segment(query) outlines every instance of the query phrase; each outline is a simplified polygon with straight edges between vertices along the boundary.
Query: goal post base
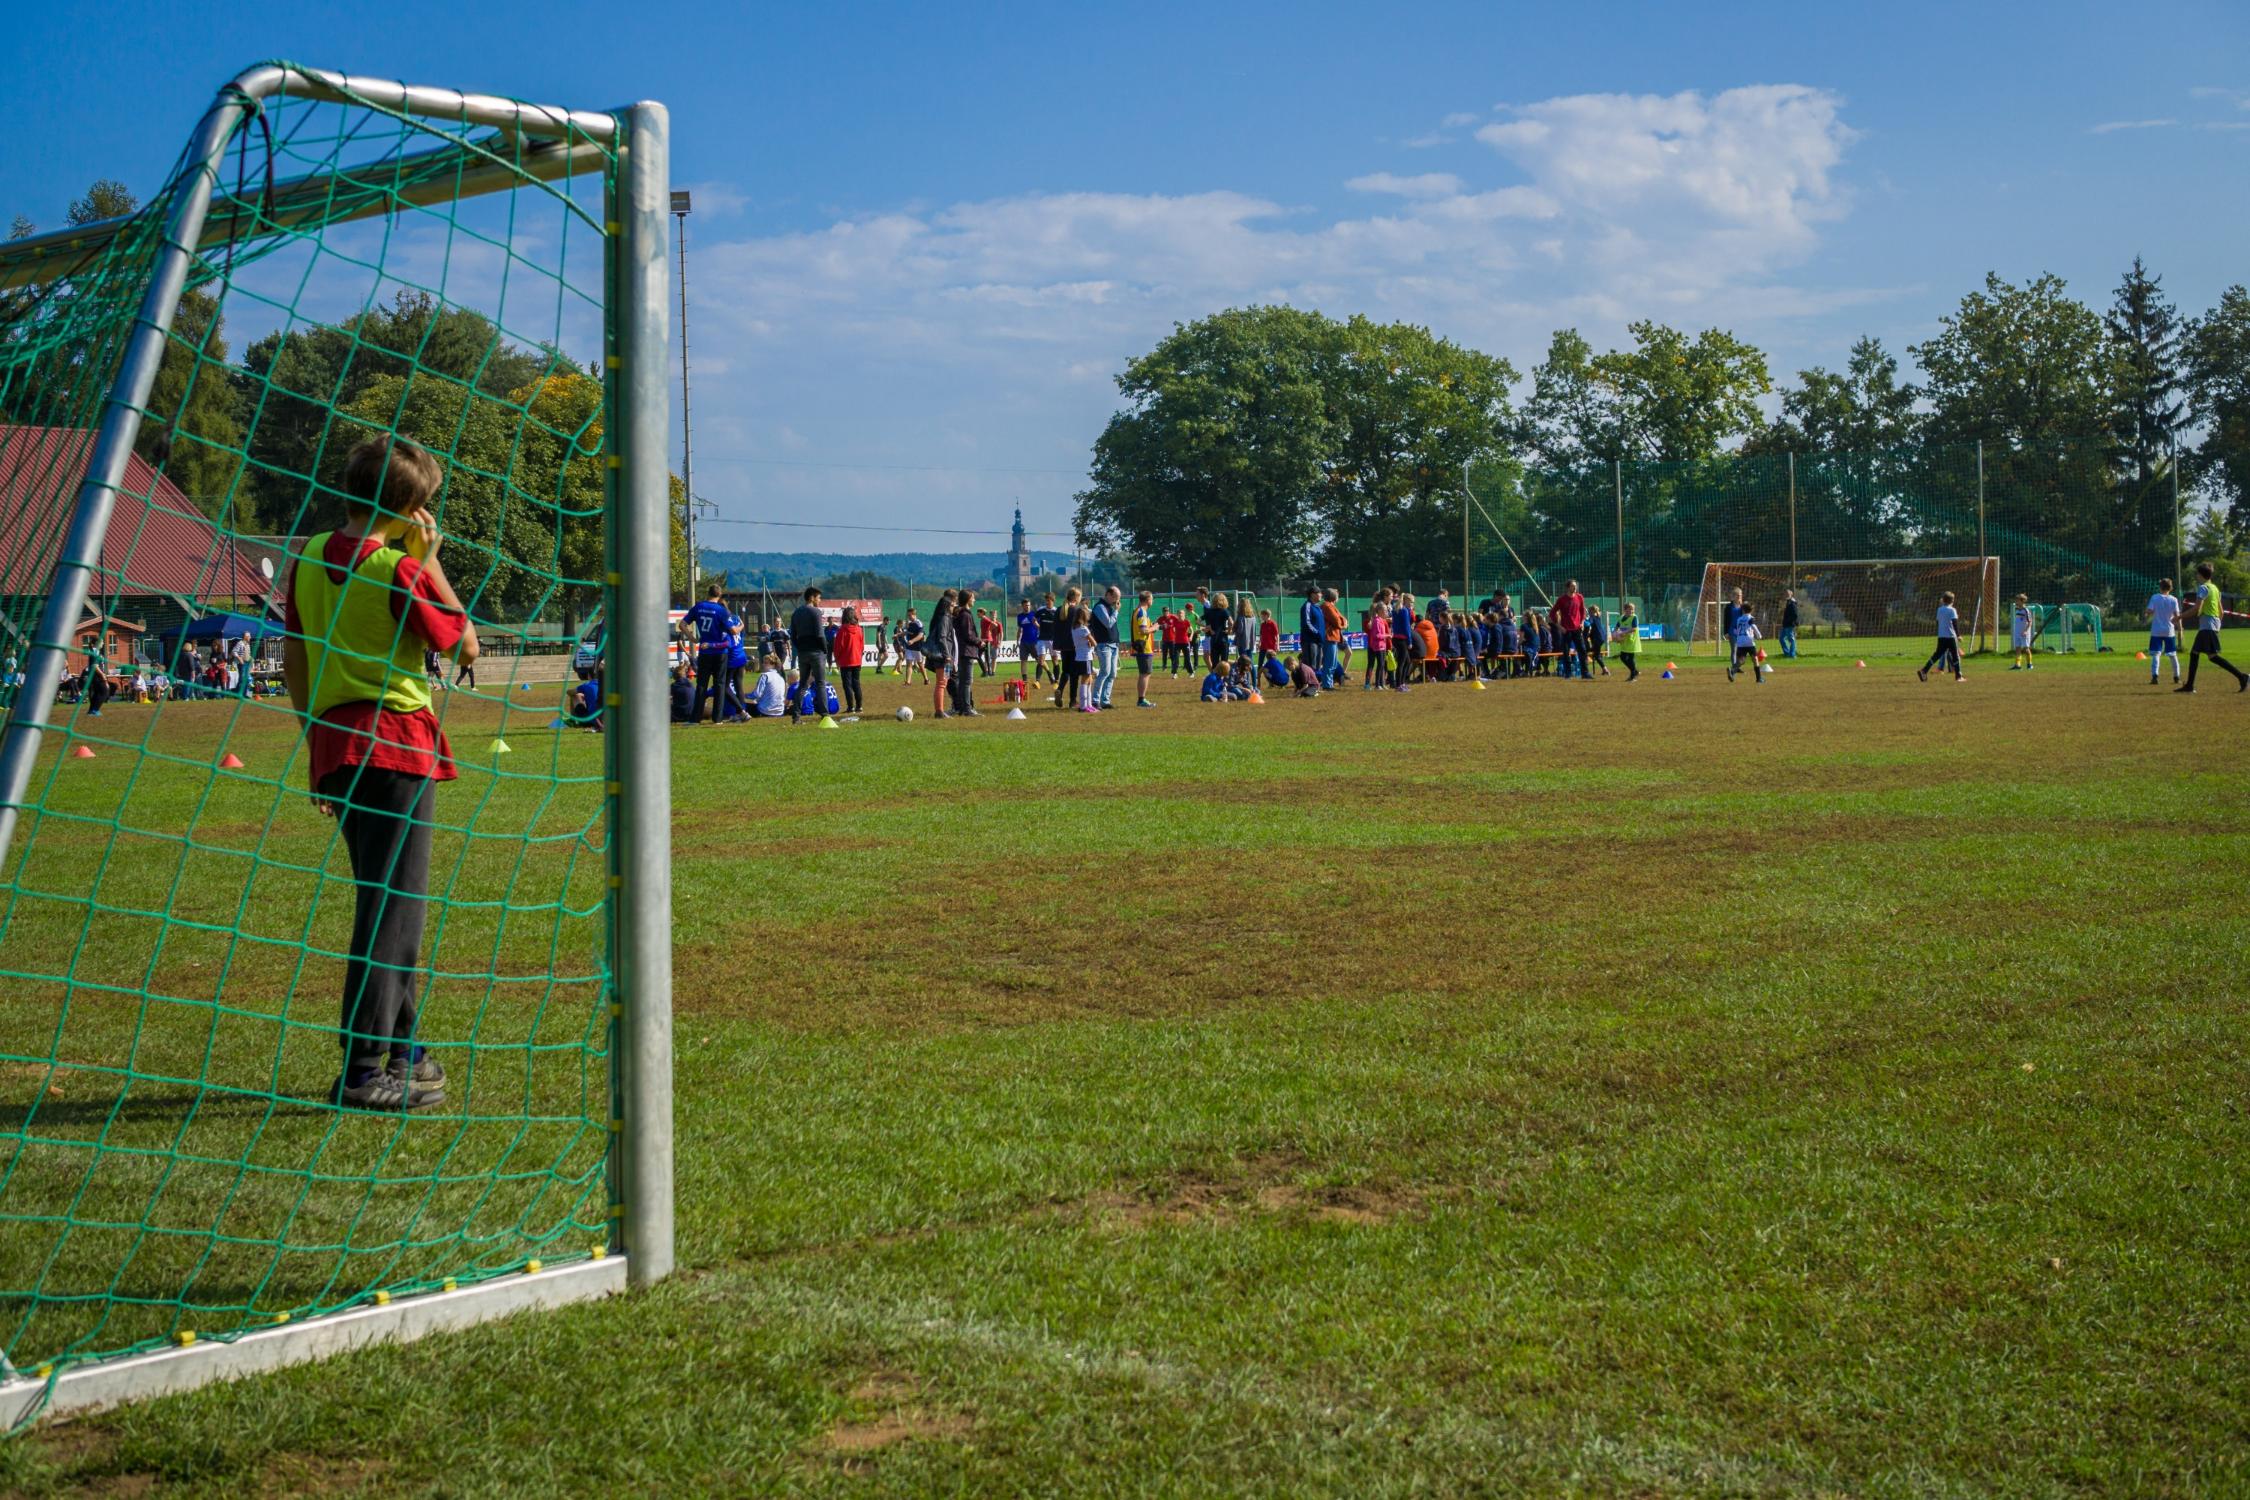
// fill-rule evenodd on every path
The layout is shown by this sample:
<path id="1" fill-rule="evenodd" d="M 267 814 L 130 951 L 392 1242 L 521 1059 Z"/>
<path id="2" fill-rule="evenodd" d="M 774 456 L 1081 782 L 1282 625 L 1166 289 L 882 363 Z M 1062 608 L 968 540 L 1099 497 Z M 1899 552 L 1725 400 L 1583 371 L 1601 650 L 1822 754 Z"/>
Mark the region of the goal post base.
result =
<path id="1" fill-rule="evenodd" d="M 0 1383 L 0 1432 L 12 1431 L 35 1418 L 83 1414 L 325 1358 L 376 1343 L 406 1343 L 434 1333 L 457 1330 L 527 1310 L 553 1308 L 623 1292 L 628 1278 L 627 1256 L 615 1255 L 503 1277 L 452 1290 L 405 1297 L 257 1330 L 230 1339 L 205 1341 L 67 1368 L 50 1380 L 21 1374 Z"/>

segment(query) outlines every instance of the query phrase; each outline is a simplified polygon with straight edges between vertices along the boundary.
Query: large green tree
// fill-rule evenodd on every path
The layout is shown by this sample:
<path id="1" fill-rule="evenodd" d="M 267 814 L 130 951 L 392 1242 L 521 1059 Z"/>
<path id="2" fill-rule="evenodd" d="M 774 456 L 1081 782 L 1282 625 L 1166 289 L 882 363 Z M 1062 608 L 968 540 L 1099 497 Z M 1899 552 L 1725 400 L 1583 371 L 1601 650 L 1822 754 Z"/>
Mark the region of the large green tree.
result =
<path id="1" fill-rule="evenodd" d="M 1534 462 L 1524 473 L 1526 538 L 1515 543 L 1531 571 L 1550 591 L 1573 576 L 1588 584 L 1615 579 L 1621 540 L 1628 588 L 1688 575 L 1712 557 L 1770 556 L 1762 534 L 1786 526 L 1786 492 L 1721 484 L 1717 469 L 1729 444 L 1754 432 L 1760 421 L 1759 400 L 1772 386 L 1764 354 L 1722 329 L 1693 334 L 1645 320 L 1630 325 L 1631 347 L 1598 353 L 1576 329 L 1555 333 L 1525 407 L 1524 442 Z"/>
<path id="2" fill-rule="evenodd" d="M 2250 529 L 2250 290 L 2239 284 L 2227 288 L 2214 308 L 2188 325 L 2183 338 L 2184 378 L 2192 418 L 2204 433 L 2191 458 L 2198 489 L 2222 509 L 2229 527 L 2237 533 Z"/>
<path id="3" fill-rule="evenodd" d="M 1463 471 L 1473 456 L 1507 444 L 1514 424 L 1508 389 L 1516 374 L 1506 361 L 1463 348 L 1412 324 L 1378 324 L 1356 316 L 1343 325 L 1330 325 L 1320 361 L 1332 435 L 1312 509 L 1322 536 L 1312 567 L 1322 577 L 1403 579 L 1458 578 L 1461 573 Z"/>
<path id="4" fill-rule="evenodd" d="M 2026 558 L 2032 576 L 2015 580 L 2036 597 L 2108 602 L 2135 587 L 2160 544 L 2154 535 L 2122 535 L 2107 434 L 2116 385 L 2116 354 L 2099 315 L 2069 295 L 2064 281 L 2048 273 L 2018 285 L 1990 273 L 1982 290 L 1968 294 L 1932 339 L 1915 347 L 1931 408 L 1924 427 L 1932 464 L 1971 465 L 1981 442 L 1981 477 L 1968 498 L 1982 498 L 1988 548 Z M 1975 545 L 1974 512 L 1953 508 L 1947 533 L 1916 536 L 1915 547 L 1929 554 L 1965 552 Z"/>
<path id="5" fill-rule="evenodd" d="M 1271 306 L 1229 310 L 1181 327 L 1126 368 L 1116 383 L 1126 403 L 1096 440 L 1089 486 L 1077 496 L 1075 526 L 1082 546 L 1123 550 L 1148 576 L 1269 578 L 1298 572 L 1319 532 L 1310 498 L 1323 487 L 1339 424 L 1323 381 L 1330 325 L 1315 313 Z"/>
<path id="6" fill-rule="evenodd" d="M 263 526 L 279 533 L 327 522 L 334 507 L 314 479 L 330 479 L 347 441 L 338 447 L 337 411 L 360 408 L 366 393 L 378 382 L 423 375 L 497 398 L 528 388 L 545 375 L 575 371 L 573 363 L 552 349 L 526 350 L 510 343 L 488 319 L 471 310 L 440 304 L 424 292 L 401 291 L 389 305 L 369 308 L 334 325 L 318 325 L 268 334 L 247 348 L 236 380 L 250 428 L 248 485 Z"/>
<path id="7" fill-rule="evenodd" d="M 1781 394 L 1781 417 L 1751 436 L 1743 445 L 1746 452 L 1789 452 L 1809 454 L 1859 453 L 1903 448 L 1914 440 L 1919 424 L 1917 387 L 1899 379 L 1900 365 L 1877 338 L 1864 335 L 1852 346 L 1845 369 L 1840 374 L 1818 366 L 1799 372 L 1797 385 Z"/>

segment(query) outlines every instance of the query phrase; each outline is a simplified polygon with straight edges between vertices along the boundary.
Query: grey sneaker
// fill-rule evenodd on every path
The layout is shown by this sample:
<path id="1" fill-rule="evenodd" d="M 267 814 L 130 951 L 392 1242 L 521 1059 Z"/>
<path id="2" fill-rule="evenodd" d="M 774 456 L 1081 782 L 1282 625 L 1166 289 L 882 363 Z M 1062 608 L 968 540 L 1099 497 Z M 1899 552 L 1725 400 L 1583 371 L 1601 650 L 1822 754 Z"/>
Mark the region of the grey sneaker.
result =
<path id="1" fill-rule="evenodd" d="M 346 1108 L 378 1112 L 400 1112 L 418 1110 L 442 1101 L 442 1090 L 430 1090 L 406 1081 L 398 1070 L 386 1069 L 371 1074 L 357 1085 L 351 1085 L 340 1077 L 333 1092 L 333 1101 Z"/>
<path id="2" fill-rule="evenodd" d="M 401 1077 L 411 1084 L 427 1090 L 442 1091 L 446 1078 L 443 1068 L 424 1048 L 416 1047 L 411 1059 L 394 1055 L 389 1061 L 388 1070 L 393 1077 Z"/>

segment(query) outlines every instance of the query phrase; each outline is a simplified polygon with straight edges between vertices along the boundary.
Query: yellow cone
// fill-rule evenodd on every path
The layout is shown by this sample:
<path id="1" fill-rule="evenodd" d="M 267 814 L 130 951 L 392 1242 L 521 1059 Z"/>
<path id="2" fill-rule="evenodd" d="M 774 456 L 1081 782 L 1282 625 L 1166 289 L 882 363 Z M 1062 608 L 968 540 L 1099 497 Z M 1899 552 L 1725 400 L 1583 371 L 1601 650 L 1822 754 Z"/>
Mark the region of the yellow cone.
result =
<path id="1" fill-rule="evenodd" d="M 822 729 L 835 729 L 839 727 L 836 720 L 832 716 L 824 715 L 819 722 L 818 727 Z"/>
<path id="2" fill-rule="evenodd" d="M 1474 687 L 1479 691 L 1483 691 L 1487 690 L 1485 682 L 1480 678 L 1472 679 Z"/>
<path id="3" fill-rule="evenodd" d="M 495 757 L 513 752 L 511 748 L 503 738 L 495 738 L 491 743 L 489 753 Z"/>

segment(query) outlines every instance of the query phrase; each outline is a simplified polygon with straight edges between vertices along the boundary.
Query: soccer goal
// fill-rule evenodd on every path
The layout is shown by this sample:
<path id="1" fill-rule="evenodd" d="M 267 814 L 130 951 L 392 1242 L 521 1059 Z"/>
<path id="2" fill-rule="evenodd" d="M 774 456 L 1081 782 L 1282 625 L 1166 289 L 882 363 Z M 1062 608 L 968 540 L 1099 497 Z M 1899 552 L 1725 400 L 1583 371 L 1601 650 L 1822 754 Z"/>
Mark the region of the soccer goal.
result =
<path id="1" fill-rule="evenodd" d="M 661 104 L 589 112 L 269 63 L 225 84 L 145 208 L 0 246 L 0 610 L 20 666 L 0 747 L 0 1427 L 657 1280 L 672 1263 L 666 615 L 674 566 L 666 439 L 668 120 Z M 420 647 L 392 627 L 409 574 L 373 573 L 359 604 L 292 614 L 289 579 L 301 563 L 361 587 L 312 551 L 339 523 L 347 453 L 370 439 L 409 438 L 436 459 L 443 568 L 485 647 L 473 676 L 437 661 L 428 700 L 459 770 L 412 819 L 427 826 L 428 874 L 356 878 L 345 832 L 359 781 L 328 817 L 311 800 L 308 722 L 267 662 L 368 660 L 384 708 L 418 715 Z M 350 991 L 403 974 L 419 1019 L 388 1043 L 389 1068 L 343 1069 Z M 613 623 L 601 737 L 563 728 L 570 622 L 599 610 Z M 355 928 L 355 905 L 370 892 L 375 921 L 425 892 L 421 947 L 404 960 Z M 345 1081 L 414 1071 L 433 1107 L 413 1113 L 350 1107 Z M 327 624 L 353 611 L 361 633 L 393 631 L 385 658 L 362 655 Z M 389 718 L 371 718 L 367 744 L 405 753 Z"/>
<path id="2" fill-rule="evenodd" d="M 1924 638 L 1934 634 L 1934 614 L 1945 591 L 1954 593 L 1962 639 L 1984 650 L 1996 636 L 1999 599 L 1999 558 L 1955 558 L 1814 560 L 1706 563 L 1690 624 L 1690 653 L 1709 654 L 1721 650 L 1724 611 L 1738 589 L 1755 612 L 1763 635 L 1770 640 L 1778 635 L 1788 594 L 1795 592 L 1801 638 L 1847 636 L 1861 640 L 1887 637 Z"/>
<path id="3" fill-rule="evenodd" d="M 2034 618 L 2034 650 L 2050 653 L 2073 653 L 2082 649 L 2098 653 L 2108 651 L 2103 630 L 2103 612 L 2099 606 L 2088 603 L 2066 603 L 2058 605 L 2031 606 Z"/>

